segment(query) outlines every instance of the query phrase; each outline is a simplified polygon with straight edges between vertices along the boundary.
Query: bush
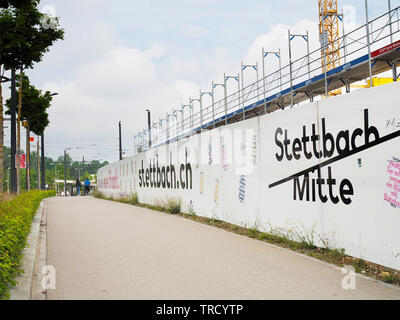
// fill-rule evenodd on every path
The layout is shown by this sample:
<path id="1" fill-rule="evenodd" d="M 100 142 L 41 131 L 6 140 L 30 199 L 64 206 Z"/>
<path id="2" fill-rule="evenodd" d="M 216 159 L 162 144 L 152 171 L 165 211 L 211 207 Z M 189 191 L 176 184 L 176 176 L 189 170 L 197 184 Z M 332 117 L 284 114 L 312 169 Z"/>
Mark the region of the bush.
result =
<path id="1" fill-rule="evenodd" d="M 100 199 L 107 200 L 107 196 L 106 198 L 99 190 L 95 189 L 93 192 L 93 197 Z"/>
<path id="2" fill-rule="evenodd" d="M 134 205 L 138 205 L 139 203 L 139 199 L 137 193 L 135 193 L 131 196 L 130 203 L 130 204 Z"/>
<path id="3" fill-rule="evenodd" d="M 26 239 L 30 231 L 33 218 L 42 200 L 48 197 L 55 196 L 55 191 L 32 191 L 13 198 L 8 198 L 4 197 L 0 198 L 0 299 L 7 299 L 9 295 L 8 292 L 10 285 L 15 285 L 13 279 L 21 273 L 20 265 L 20 261 L 22 257 L 22 252 L 26 245 Z"/>
<path id="4" fill-rule="evenodd" d="M 177 214 L 181 213 L 181 203 L 182 203 L 181 199 L 168 198 L 165 203 L 166 211 L 172 214 Z"/>

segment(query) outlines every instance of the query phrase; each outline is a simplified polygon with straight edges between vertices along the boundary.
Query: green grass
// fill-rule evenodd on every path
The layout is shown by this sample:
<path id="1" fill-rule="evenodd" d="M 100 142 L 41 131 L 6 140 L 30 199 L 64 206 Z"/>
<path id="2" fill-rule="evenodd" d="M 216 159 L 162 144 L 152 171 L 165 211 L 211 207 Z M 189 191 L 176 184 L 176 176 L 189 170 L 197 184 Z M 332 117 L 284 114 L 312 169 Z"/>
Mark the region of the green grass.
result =
<path id="1" fill-rule="evenodd" d="M 8 299 L 10 286 L 14 286 L 16 281 L 12 280 L 21 273 L 20 264 L 22 253 L 26 245 L 26 240 L 31 228 L 31 224 L 34 216 L 42 200 L 48 197 L 55 196 L 55 191 L 31 191 L 14 198 L 4 196 L 0 198 L 0 300 Z"/>

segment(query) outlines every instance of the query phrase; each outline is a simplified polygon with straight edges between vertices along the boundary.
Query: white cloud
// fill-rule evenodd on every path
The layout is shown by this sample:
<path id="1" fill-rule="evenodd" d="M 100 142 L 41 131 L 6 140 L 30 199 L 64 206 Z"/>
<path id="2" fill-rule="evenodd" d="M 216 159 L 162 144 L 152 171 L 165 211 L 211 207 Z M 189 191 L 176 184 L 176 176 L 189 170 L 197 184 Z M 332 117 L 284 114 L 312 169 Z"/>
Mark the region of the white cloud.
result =
<path id="1" fill-rule="evenodd" d="M 144 51 L 137 49 L 118 46 L 104 52 L 104 56 L 80 68 L 74 81 L 66 82 L 50 82 L 45 84 L 44 89 L 61 93 L 54 100 L 50 113 L 50 119 L 51 123 L 47 131 L 50 142 L 57 146 L 59 141 L 77 139 L 77 145 L 81 145 L 79 136 L 85 145 L 87 140 L 99 141 L 117 137 L 117 121 L 123 121 L 125 143 L 126 147 L 133 151 L 133 133 L 146 126 L 146 107 L 151 108 L 154 118 L 165 114 L 173 106 L 179 107 L 181 101 L 186 102 L 187 97 L 190 93 L 195 94 L 198 89 L 197 85 L 189 81 L 179 80 L 168 82 L 163 81 L 156 66 L 156 60 L 160 58 L 164 52 L 163 48 L 157 47 Z"/>

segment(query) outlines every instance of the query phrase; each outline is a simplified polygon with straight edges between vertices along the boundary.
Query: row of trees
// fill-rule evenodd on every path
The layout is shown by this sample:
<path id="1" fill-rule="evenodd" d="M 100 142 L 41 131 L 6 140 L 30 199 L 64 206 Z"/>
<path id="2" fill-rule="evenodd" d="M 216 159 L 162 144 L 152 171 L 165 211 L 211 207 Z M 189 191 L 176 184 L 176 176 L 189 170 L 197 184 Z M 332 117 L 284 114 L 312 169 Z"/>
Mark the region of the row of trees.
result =
<path id="1" fill-rule="evenodd" d="M 72 161 L 71 157 L 67 154 L 66 160 L 67 180 L 75 180 L 79 178 L 82 181 L 90 175 L 96 175 L 98 170 L 102 167 L 108 164 L 108 162 L 91 161 L 85 162 Z M 54 180 L 64 180 L 64 156 L 59 156 L 57 161 L 50 157 L 45 157 L 44 161 L 45 167 L 45 184 L 49 186 L 49 188 L 54 188 Z M 31 189 L 38 189 L 38 173 L 37 152 L 33 150 L 30 154 L 32 160 L 31 163 Z M 4 162 L 5 166 L 6 178 L 2 184 L 5 191 L 9 186 L 10 155 L 11 151 L 10 148 L 5 147 L 4 150 L 5 160 Z M 27 175 L 27 170 L 21 169 L 21 190 L 28 190 Z"/>
<path id="2" fill-rule="evenodd" d="M 28 136 L 31 131 L 38 135 L 42 134 L 49 123 L 48 119 L 47 110 L 51 102 L 51 92 L 44 93 L 34 87 L 30 82 L 24 71 L 31 68 L 43 59 L 43 56 L 56 41 L 64 38 L 64 30 L 59 27 L 58 18 L 46 16 L 38 10 L 39 0 L 0 0 L 0 125 L 0 193 L 3 193 L 4 179 L 4 120 L 3 115 L 4 109 L 2 87 L 1 83 L 9 80 L 4 77 L 4 70 L 11 70 L 12 77 L 11 82 L 11 99 L 6 102 L 8 109 L 7 113 L 17 118 L 16 147 L 17 154 L 21 153 L 21 122 L 26 120 Z M 17 192 L 20 192 L 21 170 L 17 167 Z M 14 87 L 15 81 L 18 89 L 18 108 L 15 107 L 16 101 L 16 94 Z M 17 82 L 15 80 L 15 70 L 19 71 Z M 26 154 L 30 154 L 29 149 Z"/>

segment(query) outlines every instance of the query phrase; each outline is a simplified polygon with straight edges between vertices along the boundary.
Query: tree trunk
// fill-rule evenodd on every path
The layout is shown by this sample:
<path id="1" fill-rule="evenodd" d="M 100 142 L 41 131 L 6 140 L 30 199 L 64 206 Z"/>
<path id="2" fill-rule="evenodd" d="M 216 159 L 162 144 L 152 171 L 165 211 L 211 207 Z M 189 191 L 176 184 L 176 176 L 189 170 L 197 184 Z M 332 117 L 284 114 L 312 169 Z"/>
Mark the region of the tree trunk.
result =
<path id="1" fill-rule="evenodd" d="M 21 144 L 21 121 L 22 101 L 22 80 L 23 76 L 21 68 L 20 74 L 20 78 L 19 97 L 18 109 L 17 128 L 17 154 L 20 155 L 21 153 L 20 142 Z M 20 164 L 17 164 L 17 195 L 19 195 L 21 191 L 20 170 Z"/>
<path id="2" fill-rule="evenodd" d="M 4 190 L 3 191 L 4 181 L 4 128 L 3 107 L 3 101 L 1 77 L 0 80 L 0 194 L 2 194 Z M 1 63 L 0 65 L 0 76 L 1 74 Z"/>

